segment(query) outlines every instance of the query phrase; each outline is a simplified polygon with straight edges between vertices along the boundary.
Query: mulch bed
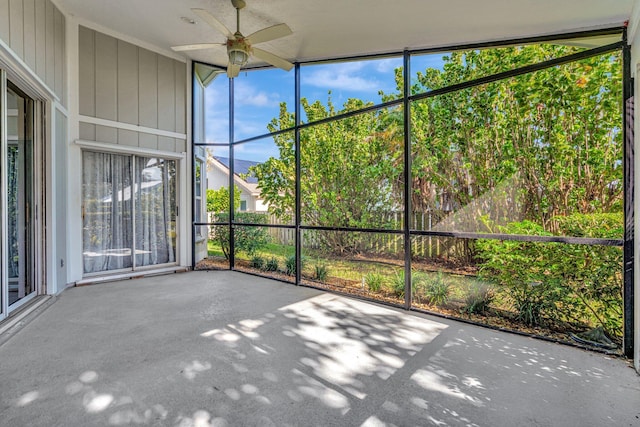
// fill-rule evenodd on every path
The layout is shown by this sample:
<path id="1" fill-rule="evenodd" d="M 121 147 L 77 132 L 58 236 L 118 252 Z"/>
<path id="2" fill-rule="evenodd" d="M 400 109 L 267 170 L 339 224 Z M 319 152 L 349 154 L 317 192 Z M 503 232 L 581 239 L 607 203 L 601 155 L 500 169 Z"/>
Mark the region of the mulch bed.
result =
<path id="1" fill-rule="evenodd" d="M 466 321 L 483 326 L 487 326 L 505 331 L 525 334 L 543 338 L 597 351 L 602 351 L 602 349 L 579 344 L 571 338 L 571 334 L 580 331 L 570 325 L 562 325 L 562 328 L 530 327 L 515 320 L 512 312 L 493 308 L 482 314 L 467 313 L 463 311 L 462 303 L 452 302 L 443 307 L 430 305 L 425 303 L 413 302 L 412 307 L 420 311 L 455 319 Z M 302 285 L 338 293 L 351 295 L 362 298 L 385 303 L 401 307 L 404 306 L 404 300 L 389 292 L 370 292 L 362 282 L 340 278 L 331 277 L 325 282 L 320 282 L 307 277 L 302 277 Z M 236 260 L 235 270 L 287 282 L 294 283 L 295 278 L 281 271 L 267 272 L 250 267 L 249 262 L 244 260 Z M 204 259 L 197 263 L 196 270 L 229 270 L 229 262 L 223 259 Z M 453 266 L 441 265 L 436 268 L 428 267 L 423 271 L 442 271 L 450 273 L 466 275 L 475 275 L 473 271 L 461 271 Z M 402 264 L 387 260 L 378 260 L 377 262 L 386 262 L 401 266 Z M 620 351 L 606 351 L 613 355 L 621 355 Z M 369 257 L 366 261 L 372 261 Z"/>

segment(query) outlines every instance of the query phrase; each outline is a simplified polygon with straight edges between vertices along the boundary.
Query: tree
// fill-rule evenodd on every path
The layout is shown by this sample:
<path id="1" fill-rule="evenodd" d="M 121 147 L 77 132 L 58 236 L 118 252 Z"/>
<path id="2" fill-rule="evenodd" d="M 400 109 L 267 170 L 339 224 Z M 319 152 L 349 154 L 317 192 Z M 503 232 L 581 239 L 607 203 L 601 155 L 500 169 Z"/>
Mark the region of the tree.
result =
<path id="1" fill-rule="evenodd" d="M 266 227 L 237 225 L 232 228 L 234 235 L 234 255 L 244 251 L 248 256 L 253 256 L 269 242 L 269 235 Z M 221 248 L 226 259 L 229 259 L 231 251 L 230 252 L 229 225 L 216 225 L 211 227 L 211 239 L 217 243 Z M 267 220 L 267 216 L 262 213 L 250 212 L 237 212 L 233 220 L 237 223 L 266 224 Z M 229 214 L 225 212 L 217 214 L 217 220 L 221 222 L 229 222 Z"/>
<path id="2" fill-rule="evenodd" d="M 440 209 L 447 203 L 454 211 L 467 207 L 466 224 L 458 223 L 455 229 L 465 231 L 485 231 L 486 224 L 530 220 L 553 232 L 558 232 L 557 217 L 580 213 L 613 212 L 622 210 L 621 62 L 619 53 L 611 53 L 414 102 L 411 106 L 412 140 L 412 203 L 415 210 Z M 444 58 L 443 69 L 431 68 L 418 73 L 410 92 L 420 93 L 576 52 L 577 48 L 544 44 L 474 51 L 455 52 Z M 401 70 L 396 70 L 397 93 L 385 96 L 385 100 L 401 97 L 403 84 Z"/>
<path id="3" fill-rule="evenodd" d="M 385 212 L 399 208 L 401 197 L 394 190 L 389 178 L 397 175 L 398 159 L 402 159 L 402 151 L 388 150 L 388 142 L 379 131 L 388 114 L 387 110 L 359 115 L 304 129 L 300 134 L 301 154 L 301 207 L 302 223 L 309 225 L 352 228 L 383 228 L 392 226 Z M 270 212 L 286 220 L 290 219 L 294 211 L 295 191 L 295 156 L 293 135 L 288 133 L 273 136 L 280 153 L 278 158 L 273 157 L 251 169 L 257 178 L 262 196 L 268 203 Z M 326 231 L 318 234 L 325 247 L 340 253 L 352 253 L 364 250 L 365 240 L 355 236 L 351 233 Z M 342 113 L 361 109 L 367 105 L 362 100 L 350 99 L 345 103 L 342 110 L 338 111 L 330 100 L 326 107 L 318 101 L 311 104 L 302 98 L 302 106 L 310 123 Z M 280 109 L 280 115 L 269 124 L 270 132 L 293 127 L 294 118 L 283 102 Z"/>
<path id="4" fill-rule="evenodd" d="M 622 209 L 621 59 L 618 52 L 603 55 L 437 96 L 411 101 L 411 200 L 414 211 L 455 211 L 439 227 L 444 231 L 490 232 L 511 222 L 528 220 L 540 225 L 545 232 L 559 233 L 557 218 L 574 214 L 618 212 Z M 399 210 L 402 205 L 403 175 L 403 110 L 398 107 L 355 115 L 338 121 L 301 129 L 301 211 L 303 224 L 355 228 L 383 228 L 390 225 L 383 214 L 387 210 Z M 417 74 L 410 93 L 417 94 L 574 53 L 580 49 L 561 45 L 541 44 L 536 45 L 456 52 L 444 57 L 442 68 L 430 68 Z M 253 168 L 261 191 L 272 212 L 282 218 L 290 218 L 294 211 L 296 173 L 293 132 L 273 136 L 280 156 Z M 328 106 L 302 99 L 302 107 L 309 123 L 371 105 L 350 98 L 339 112 L 329 100 Z M 273 132 L 294 127 L 294 117 L 282 103 L 279 117 L 273 119 L 268 128 Z M 364 246 L 332 238 L 324 243 L 341 252 L 360 251 Z M 403 95 L 403 70 L 396 69 L 397 92 L 382 95 L 382 101 L 398 99 Z M 333 233 L 322 232 L 326 239 Z"/>
<path id="5" fill-rule="evenodd" d="M 229 211 L 229 191 L 228 187 L 222 187 L 217 190 L 211 189 L 207 189 L 207 212 L 223 213 Z M 234 210 L 236 211 L 239 209 L 240 205 L 241 192 L 235 184 L 234 187 Z"/>

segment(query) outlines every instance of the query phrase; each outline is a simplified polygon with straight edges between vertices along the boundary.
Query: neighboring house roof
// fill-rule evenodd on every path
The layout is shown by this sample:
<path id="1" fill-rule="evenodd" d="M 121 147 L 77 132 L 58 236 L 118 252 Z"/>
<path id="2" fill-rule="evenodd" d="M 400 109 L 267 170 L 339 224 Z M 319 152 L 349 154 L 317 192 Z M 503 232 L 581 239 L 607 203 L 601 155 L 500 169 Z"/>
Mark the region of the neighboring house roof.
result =
<path id="1" fill-rule="evenodd" d="M 258 188 L 258 181 L 256 177 L 249 172 L 249 168 L 254 165 L 258 165 L 259 162 L 238 159 L 234 159 L 234 181 L 240 188 L 240 190 L 254 197 L 260 198 L 260 191 Z M 209 158 L 208 167 L 214 167 L 224 173 L 228 176 L 229 170 L 229 158 L 218 156 L 210 156 Z"/>
<path id="2" fill-rule="evenodd" d="M 258 182 L 257 178 L 250 172 L 249 168 L 259 164 L 259 162 L 238 159 L 234 159 L 234 174 L 240 176 L 248 183 L 253 184 L 257 184 Z M 229 169 L 230 162 L 228 157 L 214 156 L 213 157 Z"/>

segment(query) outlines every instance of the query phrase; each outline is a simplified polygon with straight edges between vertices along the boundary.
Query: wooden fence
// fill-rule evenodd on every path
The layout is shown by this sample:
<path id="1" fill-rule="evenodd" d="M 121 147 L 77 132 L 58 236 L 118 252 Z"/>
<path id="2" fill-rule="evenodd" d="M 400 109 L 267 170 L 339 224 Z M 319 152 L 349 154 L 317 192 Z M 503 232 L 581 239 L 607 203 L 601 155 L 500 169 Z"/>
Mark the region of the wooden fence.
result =
<path id="1" fill-rule="evenodd" d="M 396 255 L 403 253 L 403 235 L 391 233 L 364 233 L 356 231 L 350 232 L 315 230 L 302 230 L 302 245 L 306 248 L 318 249 L 329 242 L 336 239 L 338 234 L 347 235 L 361 235 L 356 239 L 364 251 L 369 251 L 375 253 Z M 455 245 L 454 239 L 429 236 L 414 236 L 411 243 L 412 255 L 420 257 L 440 257 L 453 249 Z M 434 226 L 440 222 L 448 213 L 441 211 L 430 211 L 426 212 L 413 212 L 411 218 L 411 228 L 417 230 L 432 231 Z M 269 234 L 275 243 L 283 245 L 295 245 L 295 229 L 269 227 Z M 403 226 L 404 212 L 386 212 L 382 223 L 388 224 L 390 229 L 401 231 Z M 282 225 L 282 222 L 275 216 L 264 213 L 268 215 L 267 224 L 276 225 Z"/>

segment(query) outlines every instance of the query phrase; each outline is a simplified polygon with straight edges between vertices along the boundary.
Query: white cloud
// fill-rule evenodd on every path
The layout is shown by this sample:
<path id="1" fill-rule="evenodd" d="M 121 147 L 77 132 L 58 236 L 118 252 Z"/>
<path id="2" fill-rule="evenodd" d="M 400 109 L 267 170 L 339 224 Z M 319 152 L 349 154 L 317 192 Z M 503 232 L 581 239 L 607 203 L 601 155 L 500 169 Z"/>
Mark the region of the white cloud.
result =
<path id="1" fill-rule="evenodd" d="M 206 143 L 228 143 L 229 130 L 228 125 L 228 88 L 226 84 L 216 85 L 215 83 L 206 88 L 205 103 L 205 137 Z"/>
<path id="2" fill-rule="evenodd" d="M 236 103 L 240 105 L 247 105 L 251 106 L 262 107 L 278 105 L 279 101 L 279 95 L 276 93 L 267 93 L 256 88 L 249 84 L 243 83 L 240 79 L 234 88 L 234 92 Z"/>
<path id="3" fill-rule="evenodd" d="M 330 89 L 358 91 L 368 91 L 377 90 L 380 85 L 379 82 L 363 72 L 366 63 L 362 62 L 351 63 L 318 67 L 318 68 L 302 78 L 303 83 L 312 86 Z"/>
<path id="4" fill-rule="evenodd" d="M 259 122 L 251 120 L 243 120 L 236 117 L 235 122 L 234 132 L 235 140 L 239 140 L 259 135 L 266 134 L 268 130 L 265 123 L 263 124 Z"/>
<path id="5" fill-rule="evenodd" d="M 374 66 L 375 64 L 375 70 L 380 73 L 390 73 L 394 71 L 397 67 L 402 67 L 402 58 L 388 58 L 376 61 L 375 60 Z"/>

